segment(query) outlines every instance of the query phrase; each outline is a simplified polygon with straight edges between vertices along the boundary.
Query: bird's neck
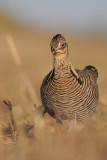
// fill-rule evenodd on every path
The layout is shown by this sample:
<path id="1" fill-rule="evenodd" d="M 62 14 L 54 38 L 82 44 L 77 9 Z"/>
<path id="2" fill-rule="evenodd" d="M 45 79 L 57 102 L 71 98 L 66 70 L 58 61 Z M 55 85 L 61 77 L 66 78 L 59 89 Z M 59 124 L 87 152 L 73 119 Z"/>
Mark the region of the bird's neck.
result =
<path id="1" fill-rule="evenodd" d="M 71 70 L 71 63 L 70 59 L 68 55 L 61 57 L 54 57 L 54 63 L 52 64 L 54 64 L 53 68 L 54 66 L 55 75 L 58 75 L 63 76 L 65 74 L 70 74 Z"/>
<path id="2" fill-rule="evenodd" d="M 83 83 L 80 78 L 77 72 L 73 66 L 70 59 L 68 53 L 67 55 L 60 58 L 58 58 L 54 57 L 54 74 L 56 78 L 60 78 L 69 77 L 70 74 L 72 77 L 75 77 L 79 84 L 80 82 L 81 86 Z"/>

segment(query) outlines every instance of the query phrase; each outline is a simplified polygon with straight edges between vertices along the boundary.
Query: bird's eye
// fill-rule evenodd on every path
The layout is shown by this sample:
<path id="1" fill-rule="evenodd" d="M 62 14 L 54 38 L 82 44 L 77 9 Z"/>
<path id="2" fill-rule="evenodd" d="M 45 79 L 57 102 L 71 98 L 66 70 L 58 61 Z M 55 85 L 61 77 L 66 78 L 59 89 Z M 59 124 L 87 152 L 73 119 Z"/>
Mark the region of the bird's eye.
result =
<path id="1" fill-rule="evenodd" d="M 62 44 L 61 48 L 64 48 L 66 44 L 64 44 L 66 43 Z"/>

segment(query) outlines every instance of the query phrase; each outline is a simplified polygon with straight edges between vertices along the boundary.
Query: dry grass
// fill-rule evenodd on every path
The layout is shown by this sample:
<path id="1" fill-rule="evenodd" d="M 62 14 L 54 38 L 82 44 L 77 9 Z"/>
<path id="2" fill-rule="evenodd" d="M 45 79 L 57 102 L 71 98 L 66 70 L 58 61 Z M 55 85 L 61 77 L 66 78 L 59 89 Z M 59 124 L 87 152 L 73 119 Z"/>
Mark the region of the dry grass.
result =
<path id="1" fill-rule="evenodd" d="M 45 75 L 49 72 L 52 67 L 52 56 L 50 52 L 49 44 L 52 36 L 57 33 L 50 33 L 52 34 L 45 33 L 41 34 L 40 32 L 33 32 L 23 29 L 12 24 L 3 19 L 1 19 L 2 24 L 0 27 L 0 71 L 0 102 L 1 100 L 0 108 L 0 155 L 1 159 L 5 160 L 6 159 L 10 160 L 15 159 L 15 160 L 20 159 L 24 160 L 45 159 L 53 159 L 93 160 L 107 160 L 107 76 L 106 72 L 107 66 L 106 59 L 107 61 L 107 39 L 104 37 L 78 37 L 64 34 L 69 44 L 69 48 L 74 66 L 81 69 L 85 66 L 89 64 L 95 65 L 99 71 L 99 80 L 98 80 L 100 96 L 99 107 L 95 116 L 92 121 L 90 121 L 88 125 L 81 129 L 74 126 L 69 134 L 68 132 L 67 134 L 66 129 L 61 129 L 59 134 L 54 118 L 53 120 L 47 113 L 43 118 L 42 113 L 43 111 L 41 107 L 37 109 L 32 101 L 31 97 L 21 74 L 19 70 L 15 64 L 10 53 L 6 40 L 6 34 L 11 33 L 21 58 L 25 71 L 31 82 L 40 102 L 40 96 L 39 92 L 40 86 Z M 12 110 L 9 110 L 9 105 L 5 104 L 1 101 L 5 99 L 5 100 L 9 99 L 13 105 Z M 2 109 L 5 107 L 6 111 Z"/>

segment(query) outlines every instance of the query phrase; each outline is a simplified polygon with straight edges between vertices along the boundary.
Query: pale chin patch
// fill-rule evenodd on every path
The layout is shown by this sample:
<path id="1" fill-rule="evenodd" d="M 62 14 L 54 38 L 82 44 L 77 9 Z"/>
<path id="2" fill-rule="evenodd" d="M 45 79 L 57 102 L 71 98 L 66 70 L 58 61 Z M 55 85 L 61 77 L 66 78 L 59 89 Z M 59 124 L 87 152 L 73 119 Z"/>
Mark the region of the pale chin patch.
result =
<path id="1" fill-rule="evenodd" d="M 66 54 L 57 53 L 55 56 L 56 59 L 61 59 L 66 57 Z"/>

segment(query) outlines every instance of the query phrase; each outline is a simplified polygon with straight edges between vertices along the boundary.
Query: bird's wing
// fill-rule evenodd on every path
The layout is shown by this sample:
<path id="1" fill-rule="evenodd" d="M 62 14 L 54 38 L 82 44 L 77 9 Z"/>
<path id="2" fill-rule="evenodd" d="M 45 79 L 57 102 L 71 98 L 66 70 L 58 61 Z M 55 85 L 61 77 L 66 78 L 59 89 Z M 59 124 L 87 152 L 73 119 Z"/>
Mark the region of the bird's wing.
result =
<path id="1" fill-rule="evenodd" d="M 54 70 L 51 70 L 46 76 L 44 79 L 42 84 L 44 85 L 48 85 L 46 84 L 53 78 L 54 74 Z"/>

